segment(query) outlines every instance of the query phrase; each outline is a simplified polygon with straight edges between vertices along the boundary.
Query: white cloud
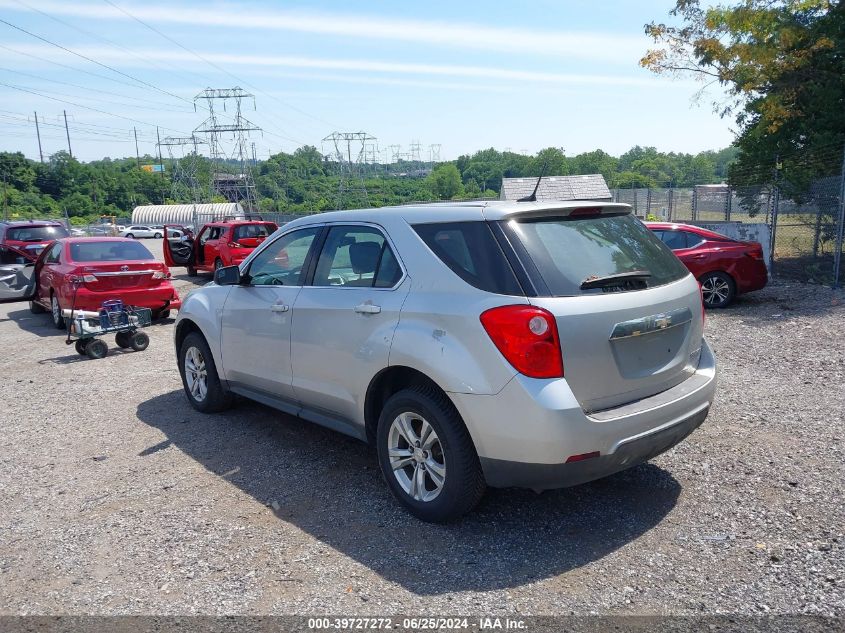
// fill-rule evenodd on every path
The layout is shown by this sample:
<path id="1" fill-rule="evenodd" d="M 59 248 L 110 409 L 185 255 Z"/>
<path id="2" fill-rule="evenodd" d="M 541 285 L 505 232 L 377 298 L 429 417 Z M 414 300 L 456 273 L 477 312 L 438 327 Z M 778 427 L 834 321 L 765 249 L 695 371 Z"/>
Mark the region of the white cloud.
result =
<path id="1" fill-rule="evenodd" d="M 659 86 L 665 88 L 679 83 L 670 84 L 645 76 L 621 76 L 597 74 L 558 73 L 487 66 L 409 63 L 359 59 L 320 58 L 303 56 L 248 55 L 212 52 L 200 52 L 203 58 L 219 65 L 240 66 L 248 69 L 269 68 L 290 68 L 337 71 L 350 71 L 406 76 L 427 76 L 485 80 L 514 83 L 536 83 L 558 85 L 589 85 L 609 87 L 620 86 Z M 159 49 L 137 49 L 130 55 L 120 50 L 103 47 L 73 47 L 74 51 L 106 63 L 119 63 L 121 67 L 144 66 L 139 58 L 178 64 L 177 69 L 187 66 L 194 67 L 203 63 L 190 53 L 179 50 Z M 40 45 L 18 45 L 13 47 L 21 52 L 44 56 L 56 54 L 54 48 Z"/>
<path id="2" fill-rule="evenodd" d="M 289 31 L 369 40 L 376 39 L 444 47 L 523 53 L 616 63 L 633 64 L 643 53 L 649 44 L 644 36 L 503 27 L 466 23 L 387 18 L 370 15 L 293 11 L 262 12 L 240 6 L 221 4 L 200 8 L 186 8 L 161 5 L 120 3 L 121 7 L 139 18 L 157 24 L 172 24 L 260 30 Z M 51 14 L 80 17 L 92 20 L 131 20 L 127 15 L 108 5 L 47 0 L 28 0 L 31 6 Z M 0 8 L 22 10 L 26 8 L 12 0 L 0 0 Z"/>

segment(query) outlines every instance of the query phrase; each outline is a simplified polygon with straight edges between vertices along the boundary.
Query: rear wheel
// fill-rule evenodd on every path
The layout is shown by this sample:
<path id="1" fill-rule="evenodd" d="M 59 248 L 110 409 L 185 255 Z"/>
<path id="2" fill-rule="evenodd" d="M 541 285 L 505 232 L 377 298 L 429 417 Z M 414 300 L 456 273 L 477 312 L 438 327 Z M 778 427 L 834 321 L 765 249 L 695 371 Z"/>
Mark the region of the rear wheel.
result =
<path id="1" fill-rule="evenodd" d="M 707 274 L 700 279 L 704 304 L 708 308 L 724 308 L 732 302 L 735 296 L 735 284 L 732 278 L 725 273 L 716 271 Z"/>
<path id="2" fill-rule="evenodd" d="M 191 405 L 196 409 L 205 413 L 219 412 L 229 407 L 232 402 L 232 394 L 225 389 L 220 380 L 208 344 L 200 333 L 192 332 L 186 336 L 180 348 L 178 366 L 186 395 Z"/>
<path id="3" fill-rule="evenodd" d="M 149 339 L 148 335 L 144 333 L 139 331 L 134 333 L 131 337 L 129 341 L 131 346 L 134 351 L 144 351 L 148 347 L 149 343 Z"/>
<path id="4" fill-rule="evenodd" d="M 106 343 L 99 339 L 91 339 L 85 347 L 85 353 L 92 359 L 102 359 L 108 354 L 108 347 Z"/>
<path id="5" fill-rule="evenodd" d="M 379 461 L 382 472 L 391 490 L 400 503 L 419 519 L 431 522 L 443 522 L 455 519 L 474 508 L 483 495 L 485 484 L 479 460 L 470 436 L 454 406 L 443 393 L 431 386 L 414 386 L 396 393 L 386 403 L 380 416 L 376 435 Z"/>
<path id="6" fill-rule="evenodd" d="M 217 258 L 214 263 L 214 269 L 215 271 L 223 267 L 224 266 L 223 261 L 219 258 Z"/>
<path id="7" fill-rule="evenodd" d="M 29 303 L 29 308 L 32 314 L 40 314 L 46 312 L 45 308 L 36 302 L 31 300 Z"/>
<path id="8" fill-rule="evenodd" d="M 159 320 L 166 319 L 170 317 L 171 312 L 168 308 L 168 310 L 158 310 L 152 311 L 152 320 Z"/>
<path id="9" fill-rule="evenodd" d="M 87 341 L 83 339 L 77 339 L 74 344 L 76 352 L 81 355 L 86 355 L 85 346 L 86 348 Z"/>
<path id="10" fill-rule="evenodd" d="M 157 232 L 153 235 L 154 239 L 160 239 L 162 238 L 162 234 Z"/>
<path id="11" fill-rule="evenodd" d="M 62 315 L 62 309 L 56 296 L 55 293 L 51 293 L 50 299 L 51 301 L 51 314 L 54 326 L 58 329 L 65 329 L 65 321 Z"/>
<path id="12" fill-rule="evenodd" d="M 130 239 L 134 239 L 135 235 L 131 233 L 127 233 L 125 237 Z"/>

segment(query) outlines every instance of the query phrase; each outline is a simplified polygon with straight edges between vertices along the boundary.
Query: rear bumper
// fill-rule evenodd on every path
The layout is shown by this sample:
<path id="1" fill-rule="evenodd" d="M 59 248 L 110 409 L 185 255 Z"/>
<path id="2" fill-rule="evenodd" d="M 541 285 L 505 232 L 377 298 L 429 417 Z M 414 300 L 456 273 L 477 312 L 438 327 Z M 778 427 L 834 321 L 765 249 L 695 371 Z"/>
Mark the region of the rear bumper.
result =
<path id="1" fill-rule="evenodd" d="M 659 394 L 612 409 L 587 415 L 581 408 L 564 379 L 540 380 L 517 376 L 497 395 L 450 394 L 464 420 L 476 446 L 487 483 L 493 487 L 521 487 L 544 489 L 572 486 L 609 475 L 648 460 L 671 448 L 702 424 L 713 401 L 716 384 L 715 360 L 708 346 L 704 342 L 698 369 L 684 382 Z M 597 452 L 599 456 L 567 463 L 569 457 Z"/>
<path id="2" fill-rule="evenodd" d="M 114 299 L 119 299 L 126 305 L 141 307 L 155 310 L 180 309 L 182 302 L 176 290 L 169 284 L 160 286 L 152 289 L 121 290 L 113 292 L 95 292 L 79 287 L 75 301 L 75 309 L 97 311 L 102 305 L 103 301 Z"/>

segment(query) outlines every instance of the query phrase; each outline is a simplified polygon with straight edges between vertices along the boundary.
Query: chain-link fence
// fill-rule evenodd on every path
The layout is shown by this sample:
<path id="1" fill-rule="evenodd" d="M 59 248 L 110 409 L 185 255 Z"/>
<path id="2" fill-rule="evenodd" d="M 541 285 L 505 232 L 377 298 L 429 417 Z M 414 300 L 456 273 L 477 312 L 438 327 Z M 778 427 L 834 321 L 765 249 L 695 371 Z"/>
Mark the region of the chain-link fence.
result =
<path id="1" fill-rule="evenodd" d="M 806 280 L 837 286 L 845 280 L 842 264 L 845 221 L 845 170 L 839 169 L 837 175 L 811 178 L 800 184 L 789 181 L 775 172 L 771 182 L 739 187 L 717 184 L 699 185 L 687 188 L 635 188 L 611 190 L 613 201 L 630 204 L 639 217 L 649 220 L 705 224 L 728 222 L 750 224 L 766 223 L 771 245 L 770 259 L 773 274 L 782 277 Z"/>

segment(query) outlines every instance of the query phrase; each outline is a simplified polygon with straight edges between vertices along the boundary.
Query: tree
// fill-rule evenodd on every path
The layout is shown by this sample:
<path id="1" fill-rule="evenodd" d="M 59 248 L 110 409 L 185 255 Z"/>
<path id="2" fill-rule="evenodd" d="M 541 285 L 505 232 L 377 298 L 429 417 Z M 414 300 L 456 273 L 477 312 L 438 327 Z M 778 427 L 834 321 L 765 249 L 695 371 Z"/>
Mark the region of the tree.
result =
<path id="1" fill-rule="evenodd" d="M 437 166 L 427 178 L 430 187 L 435 196 L 442 200 L 446 200 L 451 199 L 461 193 L 462 189 L 461 175 L 456 166 L 451 163 L 445 163 Z"/>
<path id="2" fill-rule="evenodd" d="M 739 127 L 737 163 L 731 171 L 731 184 L 746 184 L 769 176 L 777 155 L 784 158 L 783 173 L 787 177 L 791 167 L 789 158 L 795 155 L 803 164 L 828 153 L 831 145 L 841 146 L 845 138 L 845 119 L 842 115 L 845 91 L 845 4 L 828 0 L 735 0 L 734 4 L 702 9 L 699 0 L 678 0 L 670 15 L 682 19 L 680 27 L 651 22 L 644 28 L 659 46 L 642 57 L 641 64 L 655 72 L 674 75 L 691 75 L 726 88 L 728 99 L 714 104 L 723 116 L 733 114 Z"/>

